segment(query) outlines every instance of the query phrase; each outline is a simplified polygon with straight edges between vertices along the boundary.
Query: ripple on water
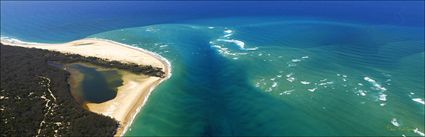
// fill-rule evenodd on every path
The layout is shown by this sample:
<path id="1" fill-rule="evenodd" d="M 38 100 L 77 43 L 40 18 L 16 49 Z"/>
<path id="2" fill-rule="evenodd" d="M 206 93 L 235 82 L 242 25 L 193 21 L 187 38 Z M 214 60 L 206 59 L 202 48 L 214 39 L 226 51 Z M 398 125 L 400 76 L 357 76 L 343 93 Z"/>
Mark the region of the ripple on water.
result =
<path id="1" fill-rule="evenodd" d="M 397 120 L 398 119 L 394 118 L 391 120 L 391 124 L 397 127 L 401 126 L 400 125 Z"/>
<path id="2" fill-rule="evenodd" d="M 294 89 L 290 89 L 292 90 L 286 90 L 278 94 L 281 95 L 289 95 L 294 91 L 296 90 Z"/>
<path id="3" fill-rule="evenodd" d="M 413 98 L 412 100 L 423 105 L 425 105 L 425 103 L 424 99 L 420 98 Z"/>
<path id="4" fill-rule="evenodd" d="M 308 91 L 312 92 L 316 92 L 314 91 L 318 88 L 316 87 L 314 88 L 308 89 Z"/>
<path id="5" fill-rule="evenodd" d="M 310 82 L 306 81 L 300 81 L 300 83 L 306 85 L 310 84 Z"/>

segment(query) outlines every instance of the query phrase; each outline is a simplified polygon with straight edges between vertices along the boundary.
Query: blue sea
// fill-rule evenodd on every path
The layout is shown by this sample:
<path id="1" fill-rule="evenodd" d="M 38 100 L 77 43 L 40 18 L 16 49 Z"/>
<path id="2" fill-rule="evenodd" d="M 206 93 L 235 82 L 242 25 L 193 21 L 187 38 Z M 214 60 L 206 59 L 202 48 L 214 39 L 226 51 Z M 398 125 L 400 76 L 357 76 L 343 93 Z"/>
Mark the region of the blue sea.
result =
<path id="1" fill-rule="evenodd" d="M 172 63 L 173 76 L 156 88 L 143 109 L 138 115 L 126 134 L 130 136 L 178 136 L 324 136 L 424 136 L 424 105 L 424 1 L 401 2 L 397 1 L 378 2 L 368 1 L 325 1 L 321 2 L 303 1 L 231 1 L 162 1 L 158 2 L 148 1 L 103 2 L 95 1 L 62 2 L 58 1 L 40 2 L 23 2 L 1 1 L 1 36 L 20 39 L 24 41 L 53 43 L 64 42 L 90 37 L 107 39 L 146 49 L 160 54 Z"/>

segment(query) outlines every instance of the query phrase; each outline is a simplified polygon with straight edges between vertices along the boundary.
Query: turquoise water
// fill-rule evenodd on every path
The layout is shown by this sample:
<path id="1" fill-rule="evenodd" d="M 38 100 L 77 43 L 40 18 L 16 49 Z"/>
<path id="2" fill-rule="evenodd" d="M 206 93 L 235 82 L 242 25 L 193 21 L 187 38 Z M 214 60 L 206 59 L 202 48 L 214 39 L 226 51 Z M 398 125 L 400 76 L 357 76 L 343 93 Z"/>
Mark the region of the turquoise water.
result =
<path id="1" fill-rule="evenodd" d="M 267 21 L 267 18 L 230 18 L 218 20 L 199 20 L 191 24 L 164 24 L 122 29 L 96 34 L 88 37 L 106 38 L 153 51 L 171 60 L 173 75 L 153 92 L 146 105 L 136 118 L 126 135 L 180 135 L 211 136 L 232 135 L 236 136 L 249 135 L 389 135 L 405 136 L 419 135 L 424 132 L 424 69 L 424 39 L 423 28 L 382 25 L 352 24 L 348 23 L 318 20 L 295 20 Z M 226 22 L 245 22 L 237 24 L 226 25 Z M 205 25 L 215 21 L 216 25 Z"/>
<path id="2" fill-rule="evenodd" d="M 95 37 L 109 39 L 150 50 L 162 55 L 172 63 L 173 76 L 155 89 L 146 105 L 138 115 L 126 135 L 179 135 L 208 136 L 231 135 L 235 136 L 248 135 L 285 135 L 360 136 L 371 135 L 418 136 L 424 134 L 424 5 L 424 1 L 390 1 L 384 2 L 362 1 L 269 1 L 265 2 L 251 1 L 171 1 L 167 2 L 137 1 L 80 1 L 76 2 L 64 1 L 23 2 L 1 1 L 1 36 L 11 37 L 33 42 L 65 42 L 87 37 Z"/>

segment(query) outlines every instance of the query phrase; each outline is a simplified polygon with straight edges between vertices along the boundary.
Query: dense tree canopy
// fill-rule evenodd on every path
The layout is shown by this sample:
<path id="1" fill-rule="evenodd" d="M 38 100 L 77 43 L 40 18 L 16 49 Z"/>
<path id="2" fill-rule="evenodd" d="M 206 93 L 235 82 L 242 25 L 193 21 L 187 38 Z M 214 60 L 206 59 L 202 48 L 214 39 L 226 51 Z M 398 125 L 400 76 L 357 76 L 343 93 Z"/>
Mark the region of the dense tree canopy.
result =
<path id="1" fill-rule="evenodd" d="M 69 74 L 68 72 L 59 68 L 48 65 L 49 60 L 62 63 L 84 62 L 102 66 L 122 69 L 137 73 L 141 73 L 152 76 L 163 77 L 165 73 L 160 69 L 150 66 L 143 66 L 135 64 L 126 64 L 115 61 L 110 61 L 94 57 L 85 57 L 73 54 L 65 54 L 44 50 L 0 45 L 1 51 L 1 63 L 0 67 L 1 71 L 0 100 L 0 120 L 1 123 L 0 136 L 52 136 L 56 135 L 69 136 L 113 136 L 119 123 L 114 119 L 91 112 L 82 108 L 74 99 L 71 95 L 69 86 L 67 81 Z"/>

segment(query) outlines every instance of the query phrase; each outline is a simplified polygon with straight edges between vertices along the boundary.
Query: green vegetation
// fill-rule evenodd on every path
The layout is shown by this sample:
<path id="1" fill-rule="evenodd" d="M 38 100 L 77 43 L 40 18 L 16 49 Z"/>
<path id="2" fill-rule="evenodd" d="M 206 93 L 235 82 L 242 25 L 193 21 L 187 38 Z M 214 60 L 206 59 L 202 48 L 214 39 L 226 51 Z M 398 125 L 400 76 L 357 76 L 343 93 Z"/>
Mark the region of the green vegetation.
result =
<path id="1" fill-rule="evenodd" d="M 164 73 L 161 69 L 150 66 L 144 66 L 133 64 L 126 64 L 115 61 L 110 61 L 92 57 L 84 57 L 79 55 L 69 54 L 65 54 L 45 50 L 8 46 L 1 44 L 1 63 L 0 67 L 1 71 L 0 100 L 0 136 L 92 136 L 113 136 L 119 123 L 114 119 L 91 112 L 82 108 L 74 99 L 71 95 L 69 86 L 67 81 L 70 74 L 67 71 L 47 64 L 51 61 L 62 63 L 84 62 L 105 67 L 109 67 L 127 70 L 136 73 L 141 73 L 152 76 L 164 77 Z"/>

